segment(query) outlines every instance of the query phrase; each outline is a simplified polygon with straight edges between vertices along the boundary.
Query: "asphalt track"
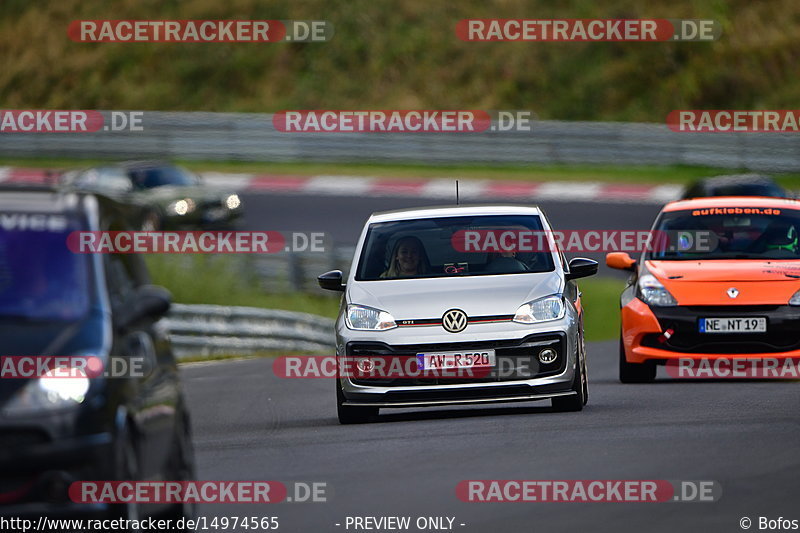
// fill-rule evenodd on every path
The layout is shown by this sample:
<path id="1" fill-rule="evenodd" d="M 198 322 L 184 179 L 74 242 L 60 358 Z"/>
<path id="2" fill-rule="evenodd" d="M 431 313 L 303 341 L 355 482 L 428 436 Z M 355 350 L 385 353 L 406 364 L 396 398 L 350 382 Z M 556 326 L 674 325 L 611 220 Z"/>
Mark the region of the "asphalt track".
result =
<path id="1" fill-rule="evenodd" d="M 245 210 L 243 225 L 244 229 L 262 231 L 294 231 L 315 232 L 324 231 L 329 233 L 336 245 L 354 245 L 366 220 L 373 212 L 407 208 L 455 204 L 441 200 L 419 198 L 330 196 L 242 192 L 241 194 Z M 563 201 L 548 201 L 537 204 L 544 210 L 555 229 L 574 230 L 648 230 L 661 207 L 655 204 L 640 203 L 574 202 L 565 197 Z M 480 203 L 506 204 L 510 202 L 497 201 Z M 471 200 L 461 203 L 472 204 L 480 202 Z"/>
<path id="2" fill-rule="evenodd" d="M 336 421 L 333 384 L 330 379 L 280 379 L 272 373 L 270 358 L 185 365 L 182 371 L 193 416 L 199 480 L 261 480 L 326 482 L 329 501 L 314 503 L 202 505 L 203 516 L 278 516 L 281 531 L 308 533 L 363 531 L 345 528 L 346 516 L 412 516 L 412 522 L 421 516 L 455 516 L 454 531 L 467 533 L 587 531 L 740 532 L 739 520 L 747 515 L 757 531 L 759 517 L 799 519 L 798 390 L 796 382 L 673 381 L 660 369 L 657 383 L 645 385 L 621 385 L 616 379 L 616 343 L 606 342 L 589 344 L 590 401 L 584 412 L 552 413 L 548 402 L 427 410 L 384 410 L 376 423 L 343 427 Z M 457 482 L 472 479 L 574 479 L 715 480 L 723 490 L 718 502 L 616 503 L 468 503 L 456 499 Z"/>
<path id="3" fill-rule="evenodd" d="M 245 211 L 241 227 L 250 231 L 314 232 L 325 232 L 327 236 L 326 242 L 335 247 L 354 246 L 367 219 L 374 212 L 419 207 L 449 205 L 446 201 L 426 198 L 323 196 L 300 194 L 290 194 L 241 192 Z M 555 230 L 649 230 L 661 206 L 646 203 L 574 202 L 565 197 L 563 201 L 546 201 L 537 204 L 544 210 Z M 581 253 L 567 253 L 568 258 L 580 256 L 590 258 L 599 262 L 601 275 L 625 278 L 625 274 L 607 268 L 604 263 L 605 253 L 585 252 Z M 461 202 L 467 204 L 480 203 L 474 200 Z M 505 204 L 510 202 L 497 201 L 485 203 Z"/>
<path id="4" fill-rule="evenodd" d="M 281 531 L 312 533 L 377 530 L 345 528 L 347 516 L 411 516 L 412 522 L 421 516 L 455 516 L 454 529 L 465 533 L 587 531 L 743 531 L 738 522 L 745 516 L 752 520 L 751 530 L 759 530 L 759 517 L 800 519 L 798 390 L 796 382 L 677 381 L 667 378 L 661 368 L 658 382 L 648 385 L 621 385 L 616 379 L 616 342 L 589 344 L 590 401 L 583 413 L 552 413 L 548 402 L 418 410 L 384 410 L 377 423 L 341 427 L 336 420 L 333 384 L 329 379 L 279 379 L 272 373 L 271 358 L 186 365 L 183 371 L 193 417 L 200 480 L 261 480 L 326 482 L 329 501 L 314 503 L 206 505 L 200 509 L 204 516 L 278 516 Z M 522 479 L 543 480 L 582 479 L 703 480 L 719 482 L 723 493 L 717 502 L 621 503 L 467 503 L 456 499 L 456 483 L 471 479 Z M 245 194 L 247 230 L 327 231 L 338 245 L 353 245 L 365 220 L 372 211 L 441 204 L 432 200 L 262 194 Z M 642 204 L 552 202 L 541 204 L 557 229 L 648 229 L 659 207 Z"/>

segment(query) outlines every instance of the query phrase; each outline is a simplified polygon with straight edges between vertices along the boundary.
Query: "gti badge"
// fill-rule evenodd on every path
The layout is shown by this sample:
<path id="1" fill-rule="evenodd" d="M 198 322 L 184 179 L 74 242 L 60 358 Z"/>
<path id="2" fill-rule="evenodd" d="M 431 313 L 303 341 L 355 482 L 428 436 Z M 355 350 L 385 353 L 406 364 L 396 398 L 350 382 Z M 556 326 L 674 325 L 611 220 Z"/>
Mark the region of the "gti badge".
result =
<path id="1" fill-rule="evenodd" d="M 466 313 L 459 309 L 452 309 L 445 312 L 442 318 L 442 325 L 445 330 L 452 333 L 457 333 L 462 331 L 466 328 L 468 321 Z"/>
<path id="2" fill-rule="evenodd" d="M 734 287 L 732 287 L 727 290 L 727 294 L 730 298 L 734 299 L 738 297 L 739 294 L 739 290 Z"/>

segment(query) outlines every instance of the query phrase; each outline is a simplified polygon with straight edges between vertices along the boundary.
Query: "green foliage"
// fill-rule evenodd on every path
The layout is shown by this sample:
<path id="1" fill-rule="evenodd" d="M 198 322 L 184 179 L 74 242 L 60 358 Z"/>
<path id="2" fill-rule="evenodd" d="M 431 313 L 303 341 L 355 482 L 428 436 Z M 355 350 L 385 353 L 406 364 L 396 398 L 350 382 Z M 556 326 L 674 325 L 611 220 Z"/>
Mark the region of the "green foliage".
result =
<path id="1" fill-rule="evenodd" d="M 615 1 L 465 0 L 457 2 L 349 0 L 345 2 L 274 0 L 191 1 L 122 0 L 112 3 L 101 0 L 64 0 L 45 2 L 3 0 L 0 11 L 0 100 L 5 108 L 77 108 L 270 112 L 290 108 L 450 108 L 527 109 L 549 119 L 662 121 L 670 110 L 684 108 L 795 108 L 800 95 L 796 73 L 800 65 L 800 4 L 791 0 L 752 2 L 745 0 L 619 0 Z M 723 38 L 713 43 L 471 43 L 459 41 L 453 28 L 461 18 L 714 18 L 723 24 Z M 137 43 L 78 43 L 68 40 L 66 28 L 75 19 L 171 19 L 328 19 L 335 27 L 335 37 L 328 43 L 219 44 Z"/>

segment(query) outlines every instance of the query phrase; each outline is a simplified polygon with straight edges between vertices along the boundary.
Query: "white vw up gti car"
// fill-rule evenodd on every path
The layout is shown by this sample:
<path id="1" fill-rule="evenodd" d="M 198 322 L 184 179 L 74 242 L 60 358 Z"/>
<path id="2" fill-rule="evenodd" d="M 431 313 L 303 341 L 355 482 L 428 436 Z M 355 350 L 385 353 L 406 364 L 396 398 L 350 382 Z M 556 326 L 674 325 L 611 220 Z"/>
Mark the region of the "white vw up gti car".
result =
<path id="1" fill-rule="evenodd" d="M 539 208 L 516 206 L 465 206 L 405 210 L 374 214 L 363 228 L 346 284 L 341 271 L 328 272 L 318 278 L 321 288 L 345 292 L 336 325 L 336 353 L 338 365 L 336 388 L 339 421 L 344 424 L 366 422 L 381 409 L 550 399 L 555 410 L 578 411 L 588 402 L 582 307 L 575 279 L 596 274 L 597 262 L 577 257 L 568 263 L 554 242 L 547 219 Z"/>

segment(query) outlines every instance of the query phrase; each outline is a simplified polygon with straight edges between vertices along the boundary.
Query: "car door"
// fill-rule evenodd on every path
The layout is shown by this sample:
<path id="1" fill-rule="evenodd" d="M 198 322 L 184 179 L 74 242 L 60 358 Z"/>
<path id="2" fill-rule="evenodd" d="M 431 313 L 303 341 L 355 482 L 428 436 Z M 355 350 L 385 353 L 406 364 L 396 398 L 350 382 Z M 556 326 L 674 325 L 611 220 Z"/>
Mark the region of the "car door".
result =
<path id="1" fill-rule="evenodd" d="M 138 441 L 140 476 L 145 479 L 160 477 L 169 456 L 176 425 L 176 414 L 180 397 L 174 360 L 169 364 L 171 353 L 165 353 L 168 344 L 165 331 L 155 328 L 153 319 L 145 319 L 124 326 L 122 319 L 135 304 L 137 288 L 146 283 L 135 264 L 142 259 L 135 255 L 110 254 L 105 256 L 106 275 L 115 333 L 112 351 L 114 356 L 129 360 L 132 369 L 135 365 L 142 370 L 135 378 L 128 379 L 126 401 L 133 420 Z"/>

